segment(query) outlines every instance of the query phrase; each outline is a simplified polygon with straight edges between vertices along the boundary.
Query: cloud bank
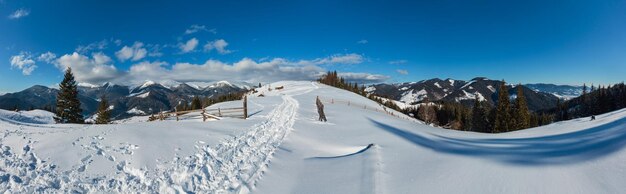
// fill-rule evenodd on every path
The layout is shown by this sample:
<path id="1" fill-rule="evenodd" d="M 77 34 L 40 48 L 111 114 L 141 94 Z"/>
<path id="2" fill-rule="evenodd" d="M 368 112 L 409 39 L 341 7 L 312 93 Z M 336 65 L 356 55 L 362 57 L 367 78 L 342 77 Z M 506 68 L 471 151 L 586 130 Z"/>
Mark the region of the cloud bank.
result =
<path id="1" fill-rule="evenodd" d="M 94 84 L 100 84 L 104 82 L 111 82 L 123 85 L 134 85 L 143 83 L 147 80 L 158 81 L 172 80 L 182 82 L 208 82 L 224 80 L 243 81 L 252 83 L 263 82 L 271 82 L 283 80 L 315 80 L 327 70 L 315 64 L 338 63 L 353 63 L 356 57 L 351 54 L 345 55 L 338 55 L 314 60 L 293 62 L 282 58 L 275 58 L 263 61 L 256 61 L 247 57 L 233 63 L 228 63 L 217 60 L 208 60 L 203 63 L 198 64 L 182 62 L 171 64 L 159 61 L 144 61 L 133 64 L 127 71 L 116 69 L 111 58 L 102 53 L 97 53 L 87 56 L 75 52 L 60 57 L 53 62 L 58 69 L 62 71 L 71 66 L 78 82 Z M 343 73 L 340 75 L 351 81 L 362 83 L 371 83 L 382 82 L 390 77 L 365 73 Z"/>

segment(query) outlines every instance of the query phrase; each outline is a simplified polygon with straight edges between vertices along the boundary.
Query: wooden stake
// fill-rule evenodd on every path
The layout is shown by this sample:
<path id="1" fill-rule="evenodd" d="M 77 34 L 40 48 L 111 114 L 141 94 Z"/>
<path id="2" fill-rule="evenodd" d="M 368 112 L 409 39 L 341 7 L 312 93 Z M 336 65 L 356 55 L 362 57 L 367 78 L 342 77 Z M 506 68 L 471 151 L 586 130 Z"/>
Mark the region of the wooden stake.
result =
<path id="1" fill-rule="evenodd" d="M 243 115 L 244 119 L 247 119 L 248 115 L 247 112 L 248 114 L 247 103 L 247 96 L 244 96 L 243 107 L 244 105 L 244 111 Z"/>

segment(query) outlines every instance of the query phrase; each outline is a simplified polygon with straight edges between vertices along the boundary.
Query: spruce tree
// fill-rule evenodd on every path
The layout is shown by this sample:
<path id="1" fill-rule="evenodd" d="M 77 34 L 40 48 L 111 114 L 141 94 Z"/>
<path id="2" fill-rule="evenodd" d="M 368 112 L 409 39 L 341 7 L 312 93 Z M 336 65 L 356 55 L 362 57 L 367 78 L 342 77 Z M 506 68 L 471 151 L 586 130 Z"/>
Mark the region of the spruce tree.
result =
<path id="1" fill-rule="evenodd" d="M 56 113 L 55 120 L 59 123 L 83 123 L 84 121 L 82 114 L 81 104 L 78 98 L 78 93 L 77 84 L 72 73 L 71 68 L 68 67 L 65 73 L 63 81 L 59 85 L 59 91 L 57 97 L 56 104 Z"/>
<path id="2" fill-rule="evenodd" d="M 499 88 L 498 95 L 498 103 L 496 109 L 495 116 L 494 127 L 492 132 L 496 133 L 509 131 L 509 126 L 511 118 L 510 115 L 509 98 L 508 89 L 506 85 L 506 82 L 503 80 Z"/>
<path id="3" fill-rule="evenodd" d="M 97 117 L 95 121 L 96 124 L 106 124 L 110 123 L 110 114 L 109 105 L 108 101 L 105 96 L 102 96 L 99 105 L 97 112 Z"/>
<path id="4" fill-rule="evenodd" d="M 202 104 L 198 96 L 194 96 L 193 100 L 192 98 L 191 106 L 191 110 L 195 110 L 200 109 L 202 108 Z"/>
<path id="5" fill-rule="evenodd" d="M 514 108 L 515 112 L 512 116 L 515 117 L 513 125 L 514 123 L 513 129 L 516 130 L 528 128 L 530 127 L 530 112 L 528 108 L 526 99 L 523 93 L 523 89 L 521 85 L 517 85 L 517 97 L 515 100 Z"/>
<path id="6" fill-rule="evenodd" d="M 478 132 L 488 132 L 487 113 L 481 102 L 477 99 L 475 99 L 474 105 L 472 109 L 472 120 L 471 118 L 472 126 L 472 130 Z"/>

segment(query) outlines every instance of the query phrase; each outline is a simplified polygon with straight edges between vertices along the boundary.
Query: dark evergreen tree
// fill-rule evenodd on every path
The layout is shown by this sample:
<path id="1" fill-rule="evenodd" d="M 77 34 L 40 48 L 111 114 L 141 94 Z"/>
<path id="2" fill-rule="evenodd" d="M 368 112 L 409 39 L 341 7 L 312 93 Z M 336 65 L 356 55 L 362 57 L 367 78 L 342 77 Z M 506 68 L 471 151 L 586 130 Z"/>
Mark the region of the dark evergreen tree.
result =
<path id="1" fill-rule="evenodd" d="M 517 85 L 517 97 L 515 100 L 514 106 L 513 111 L 514 109 L 514 114 L 510 115 L 515 119 L 511 119 L 514 121 L 512 129 L 513 130 L 525 129 L 530 127 L 530 112 L 528 108 L 526 99 L 523 93 L 523 89 L 521 85 Z"/>
<path id="2" fill-rule="evenodd" d="M 82 110 L 80 107 L 81 104 L 78 98 L 77 84 L 72 73 L 71 68 L 67 68 L 65 72 L 64 79 L 59 85 L 59 92 L 57 96 L 56 104 L 56 113 L 55 120 L 60 123 L 83 123 Z"/>
<path id="3" fill-rule="evenodd" d="M 498 93 L 498 100 L 495 115 L 494 127 L 492 132 L 496 133 L 505 132 L 509 131 L 510 130 L 510 126 L 509 126 L 511 122 L 509 97 L 508 89 L 503 79 L 502 83 L 499 88 Z"/>
<path id="4" fill-rule="evenodd" d="M 106 100 L 106 96 L 102 96 L 98 108 L 97 113 L 97 117 L 95 121 L 95 124 L 106 124 L 110 123 L 111 120 L 110 115 L 111 110 L 109 110 L 109 104 L 107 98 Z"/>
<path id="5" fill-rule="evenodd" d="M 202 102 L 201 102 L 199 97 L 198 96 L 194 96 L 191 103 L 191 110 L 195 110 L 202 109 Z"/>
<path id="6" fill-rule="evenodd" d="M 487 112 L 482 103 L 477 99 L 475 99 L 474 105 L 472 108 L 472 120 L 471 118 L 472 124 L 472 130 L 478 132 L 489 132 L 488 129 L 488 125 Z"/>

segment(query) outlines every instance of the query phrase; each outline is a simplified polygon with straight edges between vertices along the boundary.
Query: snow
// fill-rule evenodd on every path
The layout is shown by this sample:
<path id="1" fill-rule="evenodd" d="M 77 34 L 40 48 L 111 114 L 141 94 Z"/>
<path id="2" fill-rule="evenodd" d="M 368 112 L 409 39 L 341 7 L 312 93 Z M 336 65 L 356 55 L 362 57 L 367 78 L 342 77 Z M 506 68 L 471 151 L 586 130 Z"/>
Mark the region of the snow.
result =
<path id="1" fill-rule="evenodd" d="M 448 79 L 448 81 L 451 83 L 449 84 L 453 86 L 455 82 L 456 81 L 452 79 Z"/>
<path id="2" fill-rule="evenodd" d="M 491 91 L 495 93 L 496 91 L 496 90 L 493 86 L 489 85 L 486 87 Z"/>
<path id="3" fill-rule="evenodd" d="M 365 88 L 365 92 L 370 93 L 374 92 L 376 89 L 374 86 L 367 86 L 369 87 Z"/>
<path id="4" fill-rule="evenodd" d="M 138 89 L 142 89 L 149 86 L 157 84 L 156 82 L 149 80 L 145 82 L 140 86 L 139 85 Z"/>
<path id="5" fill-rule="evenodd" d="M 89 83 L 81 82 L 77 84 L 78 86 L 92 88 L 96 88 L 101 86 Z"/>
<path id="6" fill-rule="evenodd" d="M 413 92 L 415 91 L 412 89 L 411 90 L 404 92 L 401 97 L 400 100 L 401 101 L 408 104 L 411 104 L 415 102 L 418 102 L 424 99 L 427 95 L 427 91 L 423 89 L 417 92 Z"/>
<path id="7" fill-rule="evenodd" d="M 171 89 L 180 85 L 181 84 L 183 83 L 172 80 L 162 80 L 164 81 L 160 81 L 159 84 L 169 89 Z"/>
<path id="8" fill-rule="evenodd" d="M 284 90 L 270 90 L 267 86 L 257 89 L 266 97 L 260 97 L 256 94 L 248 96 L 250 119 L 227 118 L 206 122 L 192 113 L 180 121 L 171 120 L 146 122 L 147 117 L 136 117 L 109 125 L 47 124 L 33 124 L 11 120 L 10 111 L 0 113 L 0 192 L 13 193 L 279 193 L 620 193 L 625 189 L 626 173 L 626 109 L 596 116 L 596 121 L 582 118 L 519 131 L 499 134 L 485 134 L 436 128 L 383 108 L 375 102 L 350 92 L 311 82 L 286 81 L 270 84 L 276 86 L 285 86 Z M 315 97 L 320 97 L 324 103 L 328 122 L 318 122 L 315 106 Z M 241 106 L 241 100 L 216 104 L 208 108 Z"/>
<path id="9" fill-rule="evenodd" d="M 131 109 L 126 112 L 126 113 L 131 114 L 140 115 L 144 115 L 147 114 L 143 111 L 136 108 L 138 107 L 135 107 Z"/>
<path id="10" fill-rule="evenodd" d="M 442 88 L 438 82 L 435 82 L 434 85 L 439 88 Z"/>
<path id="11" fill-rule="evenodd" d="M 0 122 L 20 123 L 31 124 L 50 124 L 55 123 L 54 118 L 55 114 L 47 111 L 41 110 L 21 111 L 17 112 L 0 109 Z"/>
<path id="12" fill-rule="evenodd" d="M 479 92 L 477 91 L 473 93 L 470 93 L 464 90 L 462 90 L 464 94 L 463 96 L 457 97 L 455 99 L 456 102 L 459 102 L 465 100 L 473 100 L 478 99 L 480 101 L 486 101 L 486 100 L 483 95 Z"/>
<path id="13" fill-rule="evenodd" d="M 145 92 L 145 93 L 138 95 L 135 97 L 141 98 L 145 98 L 149 96 L 150 92 Z"/>
<path id="14" fill-rule="evenodd" d="M 461 89 L 462 89 L 469 86 L 477 81 L 474 80 L 472 80 L 466 83 L 466 84 L 461 87 Z"/>

